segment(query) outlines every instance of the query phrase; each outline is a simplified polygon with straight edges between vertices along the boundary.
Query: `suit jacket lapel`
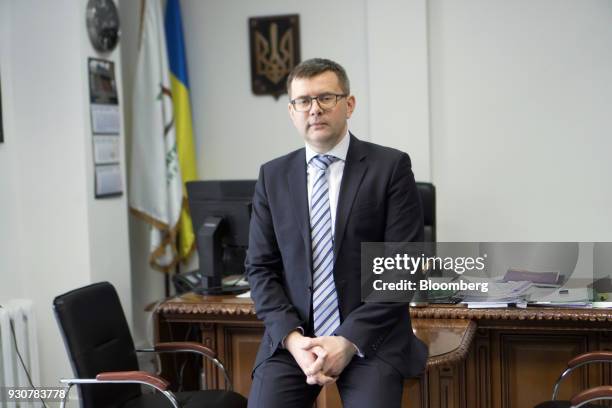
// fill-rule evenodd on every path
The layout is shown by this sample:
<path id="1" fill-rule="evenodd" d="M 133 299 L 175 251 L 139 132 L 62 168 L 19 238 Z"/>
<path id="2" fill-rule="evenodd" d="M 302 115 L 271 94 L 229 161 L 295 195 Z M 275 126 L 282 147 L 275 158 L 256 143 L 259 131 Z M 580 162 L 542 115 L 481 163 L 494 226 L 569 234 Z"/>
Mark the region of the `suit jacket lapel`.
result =
<path id="1" fill-rule="evenodd" d="M 312 257 L 311 246 L 310 227 L 307 190 L 307 178 L 305 152 L 303 148 L 300 153 L 296 155 L 287 174 L 288 191 L 292 202 L 297 223 L 304 242 L 306 257 L 308 268 L 312 269 Z"/>
<path id="2" fill-rule="evenodd" d="M 336 212 L 334 247 L 334 265 L 335 263 L 343 241 L 346 226 L 352 207 L 354 200 L 364 175 L 367 170 L 367 162 L 364 160 L 366 155 L 363 143 L 356 138 L 351 134 L 351 138 L 344 169 L 341 183 L 338 204 Z"/>

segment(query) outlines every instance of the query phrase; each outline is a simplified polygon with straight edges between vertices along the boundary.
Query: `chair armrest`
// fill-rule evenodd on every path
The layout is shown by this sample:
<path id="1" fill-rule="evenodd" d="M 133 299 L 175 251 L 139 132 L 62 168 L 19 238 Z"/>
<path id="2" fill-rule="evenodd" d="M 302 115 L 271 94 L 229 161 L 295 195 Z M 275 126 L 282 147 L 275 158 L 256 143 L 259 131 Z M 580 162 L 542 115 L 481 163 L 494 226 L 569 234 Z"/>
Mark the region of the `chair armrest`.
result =
<path id="1" fill-rule="evenodd" d="M 556 382 L 553 388 L 552 400 L 556 400 L 561 383 L 563 379 L 567 376 L 574 370 L 584 365 L 594 363 L 608 363 L 612 362 L 612 351 L 595 351 L 593 352 L 589 352 L 578 355 L 568 362 L 567 367 L 559 377 Z"/>
<path id="2" fill-rule="evenodd" d="M 577 394 L 571 398 L 570 403 L 572 408 L 577 408 L 583 405 L 596 400 L 605 399 L 612 399 L 612 386 L 607 385 L 605 386 L 600 386 L 591 388 L 583 391 Z"/>
<path id="3" fill-rule="evenodd" d="M 568 368 L 573 368 L 579 365 L 587 363 L 596 362 L 612 362 L 612 351 L 597 351 L 593 352 L 589 352 L 579 355 L 575 357 L 567 363 Z"/>
<path id="4" fill-rule="evenodd" d="M 122 371 L 120 372 L 105 372 L 97 374 L 96 380 L 107 382 L 115 381 L 141 383 L 149 385 L 161 391 L 166 391 L 169 387 L 170 383 L 164 379 L 154 374 L 143 371 Z"/>
<path id="5" fill-rule="evenodd" d="M 200 354 L 209 358 L 212 359 L 218 358 L 216 352 L 209 348 L 199 343 L 195 342 L 164 342 L 160 343 L 156 343 L 154 346 L 154 351 L 163 352 L 161 351 L 178 352 L 192 352 Z"/>
<path id="6" fill-rule="evenodd" d="M 96 379 L 61 379 L 60 382 L 66 385 L 66 392 L 60 404 L 60 408 L 65 408 L 70 390 L 74 385 L 93 384 L 124 383 L 144 384 L 153 388 L 161 392 L 169 401 L 173 407 L 178 408 L 179 404 L 174 395 L 169 389 L 169 382 L 157 375 L 142 371 L 122 371 L 120 372 L 105 372 L 97 374 Z"/>
<path id="7" fill-rule="evenodd" d="M 156 343 L 152 349 L 140 349 L 135 351 L 140 352 L 168 353 L 187 352 L 198 354 L 210 360 L 223 374 L 226 382 L 226 390 L 232 390 L 233 388 L 230 378 L 224 366 L 218 358 L 215 351 L 197 342 L 163 342 L 161 343 Z"/>

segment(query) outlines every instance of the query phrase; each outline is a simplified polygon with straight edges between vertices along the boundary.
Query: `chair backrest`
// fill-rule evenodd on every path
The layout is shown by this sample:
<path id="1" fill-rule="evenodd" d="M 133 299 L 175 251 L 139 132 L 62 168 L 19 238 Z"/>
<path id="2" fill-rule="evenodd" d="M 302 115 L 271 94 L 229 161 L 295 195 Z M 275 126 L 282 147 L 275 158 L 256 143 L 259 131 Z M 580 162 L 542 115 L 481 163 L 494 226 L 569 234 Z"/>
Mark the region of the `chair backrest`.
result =
<path id="1" fill-rule="evenodd" d="M 117 292 L 109 282 L 101 282 L 71 291 L 55 298 L 53 304 L 55 315 L 59 325 L 75 376 L 84 379 L 94 379 L 99 372 L 139 370 L 133 341 Z M 108 407 L 117 405 L 142 394 L 138 384 L 95 384 L 78 386 L 81 399 L 81 407 L 86 408 Z"/>
<path id="2" fill-rule="evenodd" d="M 417 188 L 421 198 L 424 217 L 424 242 L 436 242 L 436 194 L 435 187 L 432 183 L 422 182 L 416 182 Z"/>

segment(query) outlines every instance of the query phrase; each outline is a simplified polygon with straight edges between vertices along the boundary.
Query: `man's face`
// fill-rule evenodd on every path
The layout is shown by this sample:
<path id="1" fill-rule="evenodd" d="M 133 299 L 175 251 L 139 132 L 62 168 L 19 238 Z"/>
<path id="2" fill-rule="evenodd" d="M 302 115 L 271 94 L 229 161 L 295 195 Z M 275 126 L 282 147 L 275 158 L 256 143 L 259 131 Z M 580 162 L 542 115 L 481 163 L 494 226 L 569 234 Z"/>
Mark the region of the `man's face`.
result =
<path id="1" fill-rule="evenodd" d="M 326 109 L 322 109 L 317 100 L 313 100 L 309 110 L 304 112 L 297 111 L 293 105 L 289 103 L 289 113 L 295 127 L 313 149 L 321 153 L 328 151 L 336 145 L 347 132 L 347 119 L 351 117 L 355 104 L 355 98 L 352 96 L 337 98 L 336 106 Z M 315 97 L 325 94 L 343 94 L 336 74 L 330 70 L 311 78 L 296 78 L 291 82 L 290 97 L 294 100 L 301 97 Z"/>

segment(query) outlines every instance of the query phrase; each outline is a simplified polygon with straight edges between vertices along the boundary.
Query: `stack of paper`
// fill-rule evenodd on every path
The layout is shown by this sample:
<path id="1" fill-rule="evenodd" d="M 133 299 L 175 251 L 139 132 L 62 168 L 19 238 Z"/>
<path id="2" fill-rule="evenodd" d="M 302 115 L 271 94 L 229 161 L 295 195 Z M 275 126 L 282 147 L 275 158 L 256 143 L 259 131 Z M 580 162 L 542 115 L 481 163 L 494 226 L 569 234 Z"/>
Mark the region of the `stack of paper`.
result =
<path id="1" fill-rule="evenodd" d="M 539 286 L 557 286 L 559 281 L 559 271 L 543 272 L 538 272 L 515 268 L 510 268 L 506 273 L 502 279 L 502 281 L 507 282 L 516 281 L 528 281 Z"/>
<path id="2" fill-rule="evenodd" d="M 502 308 L 506 308 L 511 305 L 520 308 L 526 308 L 528 303 L 524 302 L 515 302 L 517 303 L 512 302 L 508 303 L 509 302 L 469 302 L 465 303 L 469 309 L 481 309 Z"/>
<path id="3" fill-rule="evenodd" d="M 511 282 L 502 282 L 488 281 L 488 289 L 486 292 L 482 291 L 465 291 L 461 292 L 464 301 L 479 301 L 502 302 L 515 302 L 518 298 L 522 300 L 525 295 L 532 285 L 532 283 L 527 281 Z"/>
<path id="4" fill-rule="evenodd" d="M 527 303 L 525 299 L 528 292 L 532 285 L 530 281 L 508 282 L 500 282 L 489 279 L 480 278 L 480 279 L 471 278 L 470 281 L 486 282 L 488 291 L 464 291 L 459 294 L 462 299 L 462 303 L 467 303 L 469 307 L 504 307 L 510 304 L 518 305 Z"/>
<path id="5" fill-rule="evenodd" d="M 582 307 L 590 305 L 591 301 L 591 292 L 589 288 L 582 287 L 584 288 L 564 288 L 556 290 L 552 293 L 545 296 L 538 297 L 533 304 L 538 305 L 543 305 L 571 307 Z"/>

